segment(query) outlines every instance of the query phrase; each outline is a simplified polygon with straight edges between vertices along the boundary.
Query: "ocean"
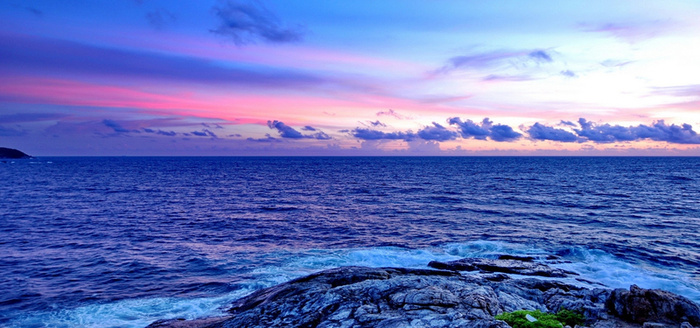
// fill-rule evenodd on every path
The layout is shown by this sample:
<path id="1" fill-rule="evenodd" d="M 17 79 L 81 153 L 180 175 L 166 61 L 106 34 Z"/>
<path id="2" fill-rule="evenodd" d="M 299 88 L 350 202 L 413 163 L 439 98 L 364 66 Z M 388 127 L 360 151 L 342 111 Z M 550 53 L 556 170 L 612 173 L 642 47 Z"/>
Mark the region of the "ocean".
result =
<path id="1" fill-rule="evenodd" d="M 616 289 L 636 284 L 645 288 L 662 288 L 700 302 L 700 158 L 594 157 L 45 157 L 26 160 L 4 160 L 0 165 L 0 327 L 143 327 L 156 320 L 168 318 L 195 318 L 220 314 L 229 302 L 256 290 L 328 268 L 344 265 L 426 267 L 429 261 L 477 257 L 493 258 L 501 254 L 530 255 L 542 259 L 554 254 L 563 260 L 554 266 L 577 272 L 586 281 Z"/>

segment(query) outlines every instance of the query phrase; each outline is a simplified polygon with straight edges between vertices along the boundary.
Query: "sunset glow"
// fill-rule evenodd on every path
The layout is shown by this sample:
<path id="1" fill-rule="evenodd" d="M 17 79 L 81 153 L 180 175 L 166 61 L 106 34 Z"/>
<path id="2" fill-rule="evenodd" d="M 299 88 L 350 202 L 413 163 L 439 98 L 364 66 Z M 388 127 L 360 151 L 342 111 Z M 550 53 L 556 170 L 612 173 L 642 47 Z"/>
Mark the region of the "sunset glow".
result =
<path id="1" fill-rule="evenodd" d="M 150 0 L 84 3 L 69 1 L 4 1 L 0 7 L 0 146 L 19 148 L 33 155 L 570 155 L 700 155 L 700 33 L 700 3 L 693 1 L 635 2 L 628 1 L 428 2 L 423 1 L 341 2 L 238 1 L 230 0 L 183 2 Z"/>

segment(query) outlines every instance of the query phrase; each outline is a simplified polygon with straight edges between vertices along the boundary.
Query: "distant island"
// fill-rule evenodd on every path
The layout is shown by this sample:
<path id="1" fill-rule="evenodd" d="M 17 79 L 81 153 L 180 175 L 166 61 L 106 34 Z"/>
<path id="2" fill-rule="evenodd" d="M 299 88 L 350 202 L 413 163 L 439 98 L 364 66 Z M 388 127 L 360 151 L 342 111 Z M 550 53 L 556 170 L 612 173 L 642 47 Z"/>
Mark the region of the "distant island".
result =
<path id="1" fill-rule="evenodd" d="M 0 147 L 0 159 L 15 159 L 32 158 L 32 156 L 28 155 L 25 153 L 21 151 L 15 149 Z"/>

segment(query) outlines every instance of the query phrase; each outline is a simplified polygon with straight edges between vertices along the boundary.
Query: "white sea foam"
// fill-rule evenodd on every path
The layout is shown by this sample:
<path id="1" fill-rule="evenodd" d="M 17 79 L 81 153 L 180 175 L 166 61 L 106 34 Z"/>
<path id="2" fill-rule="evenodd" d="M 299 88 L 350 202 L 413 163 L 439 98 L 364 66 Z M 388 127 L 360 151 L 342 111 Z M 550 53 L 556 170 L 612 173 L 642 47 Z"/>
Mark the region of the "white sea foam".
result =
<path id="1" fill-rule="evenodd" d="M 527 255 L 542 259 L 551 254 L 542 249 L 500 242 L 476 241 L 423 249 L 408 249 L 395 247 L 325 250 L 310 250 L 286 253 L 289 259 L 282 265 L 260 267 L 247 273 L 248 280 L 239 284 L 241 289 L 221 297 L 188 299 L 178 298 L 160 298 L 125 300 L 111 303 L 90 305 L 74 309 L 28 315 L 10 323 L 10 327 L 90 327 L 94 328 L 113 327 L 143 327 L 158 319 L 181 318 L 192 319 L 220 314 L 230 302 L 251 292 L 325 269 L 341 266 L 397 267 L 427 268 L 427 263 L 434 260 L 447 261 L 468 257 L 478 257 L 493 258 L 500 254 Z M 556 267 L 579 273 L 583 279 L 603 284 L 611 288 L 628 288 L 632 283 L 644 288 L 662 288 L 685 296 L 700 303 L 700 286 L 688 277 L 662 268 L 649 269 L 633 265 L 602 251 L 596 250 L 576 249 L 563 258 L 567 263 L 552 264 Z M 566 278 L 566 282 L 593 287 L 600 286 Z M 284 254 L 270 254 L 270 256 L 281 256 Z"/>
<path id="2" fill-rule="evenodd" d="M 55 312 L 33 313 L 19 318 L 9 323 L 7 327 L 31 327 L 64 328 L 80 327 L 91 328 L 105 328 L 109 327 L 142 328 L 157 320 L 177 318 L 193 319 L 214 316 L 221 314 L 224 307 L 234 300 L 247 294 L 252 290 L 241 290 L 234 293 L 214 298 L 197 298 L 193 299 L 175 298 L 156 298 L 124 300 L 110 303 L 89 305 L 73 309 L 60 310 Z"/>
<path id="3" fill-rule="evenodd" d="M 700 304 L 700 282 L 692 280 L 689 275 L 676 271 L 671 268 L 664 268 L 649 265 L 642 267 L 628 263 L 608 253 L 598 250 L 579 249 L 574 250 L 572 258 L 566 258 L 572 262 L 552 265 L 555 267 L 579 273 L 582 278 L 602 283 L 610 288 L 628 288 L 633 284 L 649 289 L 662 289 L 685 296 L 695 302 Z"/>
<path id="4" fill-rule="evenodd" d="M 409 249 L 394 247 L 383 247 L 381 248 L 355 249 L 338 250 L 331 252 L 320 252 L 314 256 L 304 255 L 290 262 L 289 266 L 297 266 L 301 268 L 320 269 L 342 266 L 393 267 L 409 267 L 413 268 L 426 267 L 427 263 L 433 260 L 447 261 L 457 259 L 461 257 L 449 254 L 438 248 L 424 249 Z"/>
<path id="5" fill-rule="evenodd" d="M 505 243 L 506 242 L 488 241 L 472 241 L 474 242 L 462 243 L 456 243 L 448 244 L 442 248 L 446 253 L 462 258 L 472 257 L 481 258 L 494 258 L 502 254 L 529 256 L 545 256 L 549 254 L 546 251 L 526 245 Z"/>

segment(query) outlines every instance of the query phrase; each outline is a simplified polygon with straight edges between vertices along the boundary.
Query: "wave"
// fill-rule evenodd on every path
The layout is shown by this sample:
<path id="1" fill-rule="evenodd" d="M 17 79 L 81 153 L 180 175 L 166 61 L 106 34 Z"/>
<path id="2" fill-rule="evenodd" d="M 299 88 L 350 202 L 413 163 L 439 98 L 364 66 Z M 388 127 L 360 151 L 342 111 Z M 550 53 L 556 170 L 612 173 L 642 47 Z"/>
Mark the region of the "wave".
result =
<path id="1" fill-rule="evenodd" d="M 177 318 L 194 319 L 221 314 L 226 306 L 236 299 L 255 291 L 318 271 L 339 266 L 398 267 L 427 268 L 427 263 L 434 260 L 449 261 L 467 257 L 494 258 L 504 254 L 534 257 L 538 261 L 548 262 L 550 266 L 580 273 L 580 279 L 570 278 L 565 282 L 589 287 L 628 288 L 632 283 L 644 288 L 660 288 L 685 296 L 696 302 L 700 302 L 700 283 L 689 276 L 681 275 L 672 268 L 655 267 L 651 264 L 633 264 L 603 251 L 574 247 L 559 249 L 546 249 L 525 245 L 491 241 L 475 241 L 463 243 L 453 243 L 421 249 L 414 249 L 399 247 L 387 247 L 348 249 L 318 249 L 294 251 L 282 251 L 269 254 L 270 258 L 286 258 L 281 264 L 261 266 L 244 273 L 231 273 L 239 275 L 234 291 L 215 297 L 189 298 L 156 298 L 123 300 L 109 303 L 87 305 L 79 308 L 42 312 L 28 313 L 7 323 L 9 327 L 54 327 L 58 328 L 79 326 L 92 328 L 113 327 L 143 327 L 156 320 Z"/>
<path id="2" fill-rule="evenodd" d="M 252 290 L 240 290 L 233 293 L 218 297 L 189 299 L 177 298 L 157 298 L 125 300 L 101 304 L 96 304 L 70 309 L 56 311 L 33 313 L 24 315 L 7 323 L 8 328 L 30 328 L 34 327 L 61 328 L 83 327 L 88 328 L 105 328 L 109 327 L 142 328 L 159 319 L 168 318 L 178 318 L 193 319 L 219 315 L 223 313 L 223 308 L 234 300 L 254 291 Z"/>

